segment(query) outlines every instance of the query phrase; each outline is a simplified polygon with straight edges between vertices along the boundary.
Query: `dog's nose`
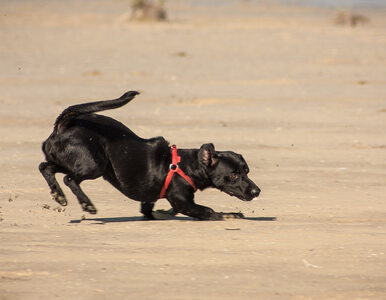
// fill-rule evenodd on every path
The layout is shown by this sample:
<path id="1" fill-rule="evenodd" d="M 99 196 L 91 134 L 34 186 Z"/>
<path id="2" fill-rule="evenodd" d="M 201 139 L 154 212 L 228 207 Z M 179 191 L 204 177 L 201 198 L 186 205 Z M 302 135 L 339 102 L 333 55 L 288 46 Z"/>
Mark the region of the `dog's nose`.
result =
<path id="1" fill-rule="evenodd" d="M 257 188 L 253 188 L 251 191 L 251 195 L 254 197 L 258 197 L 260 193 L 260 189 L 256 187 Z"/>

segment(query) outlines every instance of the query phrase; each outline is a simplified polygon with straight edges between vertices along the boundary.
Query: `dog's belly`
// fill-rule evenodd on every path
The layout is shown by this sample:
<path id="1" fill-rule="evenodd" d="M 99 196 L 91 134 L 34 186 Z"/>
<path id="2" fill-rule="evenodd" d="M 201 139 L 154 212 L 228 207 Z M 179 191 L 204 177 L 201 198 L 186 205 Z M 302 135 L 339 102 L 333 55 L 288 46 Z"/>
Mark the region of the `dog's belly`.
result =
<path id="1" fill-rule="evenodd" d="M 168 159 L 169 149 L 167 146 L 164 153 L 155 147 L 153 142 L 148 142 L 144 144 L 137 141 L 122 141 L 117 145 L 111 145 L 105 150 L 109 159 L 110 168 L 104 173 L 104 178 L 129 198 L 139 201 L 153 201 L 157 199 L 163 184 L 168 168 Z"/>

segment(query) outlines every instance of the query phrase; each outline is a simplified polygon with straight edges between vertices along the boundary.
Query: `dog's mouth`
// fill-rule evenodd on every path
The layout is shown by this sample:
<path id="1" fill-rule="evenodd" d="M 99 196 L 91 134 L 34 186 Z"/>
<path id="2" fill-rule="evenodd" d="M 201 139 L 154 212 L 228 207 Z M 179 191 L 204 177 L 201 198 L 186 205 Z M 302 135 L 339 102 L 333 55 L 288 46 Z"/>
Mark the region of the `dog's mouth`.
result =
<path id="1" fill-rule="evenodd" d="M 231 188 L 229 186 L 225 186 L 217 187 L 218 189 L 227 194 L 233 197 L 235 197 L 243 201 L 250 201 L 259 196 L 259 195 L 261 191 L 259 187 L 255 185 L 250 186 L 250 185 L 242 189 L 241 187 Z"/>
<path id="2" fill-rule="evenodd" d="M 229 195 L 233 197 L 235 197 L 239 199 L 243 200 L 245 199 L 244 195 L 240 195 L 232 191 L 227 191 L 223 189 L 220 190 L 223 192 L 224 192 Z"/>
<path id="3" fill-rule="evenodd" d="M 225 192 L 229 195 L 237 198 L 243 201 L 247 201 L 246 202 L 253 200 L 255 198 L 257 198 L 259 193 L 253 194 L 247 194 L 239 195 L 231 191 L 227 192 Z"/>
<path id="4" fill-rule="evenodd" d="M 246 201 L 247 202 L 252 200 L 258 196 L 246 196 L 248 197 L 240 198 L 242 201 Z"/>

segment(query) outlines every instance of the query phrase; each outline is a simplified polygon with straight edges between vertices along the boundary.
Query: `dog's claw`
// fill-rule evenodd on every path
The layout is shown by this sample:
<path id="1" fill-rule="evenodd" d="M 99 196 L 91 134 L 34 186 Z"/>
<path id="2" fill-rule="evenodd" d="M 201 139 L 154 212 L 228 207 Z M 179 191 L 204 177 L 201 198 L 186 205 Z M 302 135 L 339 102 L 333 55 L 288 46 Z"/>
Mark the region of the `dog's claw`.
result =
<path id="1" fill-rule="evenodd" d="M 223 217 L 223 213 L 219 212 L 215 212 L 213 213 L 212 213 L 209 219 L 210 220 L 216 221 L 225 219 Z"/>
<path id="2" fill-rule="evenodd" d="M 241 213 L 222 213 L 223 220 L 224 219 L 240 219 L 244 218 L 244 215 Z"/>

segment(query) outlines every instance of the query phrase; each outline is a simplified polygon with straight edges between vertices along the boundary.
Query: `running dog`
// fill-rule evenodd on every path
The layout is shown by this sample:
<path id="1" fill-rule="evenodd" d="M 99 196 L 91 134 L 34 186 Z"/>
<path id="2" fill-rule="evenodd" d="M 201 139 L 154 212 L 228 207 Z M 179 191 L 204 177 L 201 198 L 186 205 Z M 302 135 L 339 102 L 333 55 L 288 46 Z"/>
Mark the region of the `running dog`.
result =
<path id="1" fill-rule="evenodd" d="M 123 124 L 111 118 L 94 113 L 101 111 L 118 108 L 126 104 L 140 93 L 131 90 L 117 99 L 87 103 L 71 106 L 64 110 L 56 120 L 52 133 L 42 145 L 46 160 L 39 165 L 39 169 L 49 186 L 53 199 L 63 206 L 67 206 L 67 200 L 55 177 L 55 173 L 65 173 L 64 182 L 76 196 L 83 210 L 96 215 L 97 209 L 79 186 L 82 181 L 102 177 L 126 196 L 141 203 L 141 213 L 148 219 L 155 219 L 153 208 L 156 201 L 161 198 L 167 198 L 173 209 L 173 214 L 180 213 L 201 220 L 219 220 L 230 217 L 243 218 L 242 213 L 230 213 L 216 212 L 211 208 L 199 205 L 194 202 L 194 192 L 198 189 L 202 190 L 212 187 L 245 201 L 249 201 L 258 196 L 260 191 L 257 185 L 248 178 L 249 169 L 247 163 L 241 155 L 231 151 L 216 151 L 212 143 L 204 144 L 198 149 L 179 149 L 175 146 L 171 147 L 163 137 L 145 139 L 138 136 Z"/>

